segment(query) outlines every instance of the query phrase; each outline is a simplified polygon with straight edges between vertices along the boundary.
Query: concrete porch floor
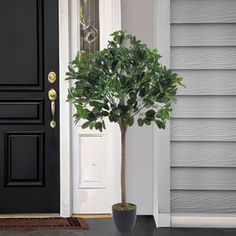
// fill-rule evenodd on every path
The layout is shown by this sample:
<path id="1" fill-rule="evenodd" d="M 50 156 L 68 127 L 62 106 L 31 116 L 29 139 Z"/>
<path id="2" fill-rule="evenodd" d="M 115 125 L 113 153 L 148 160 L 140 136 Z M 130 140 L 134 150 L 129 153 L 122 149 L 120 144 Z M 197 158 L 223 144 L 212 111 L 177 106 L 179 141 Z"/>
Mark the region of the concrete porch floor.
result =
<path id="1" fill-rule="evenodd" d="M 20 231 L 14 230 L 0 230 L 0 236 L 236 236 L 236 229 L 208 229 L 174 228 L 163 228 L 159 229 L 155 228 L 155 224 L 152 216 L 138 216 L 137 223 L 134 232 L 130 233 L 118 233 L 115 228 L 111 219 L 86 219 L 89 225 L 90 229 L 85 231 L 79 230 L 18 230 Z"/>

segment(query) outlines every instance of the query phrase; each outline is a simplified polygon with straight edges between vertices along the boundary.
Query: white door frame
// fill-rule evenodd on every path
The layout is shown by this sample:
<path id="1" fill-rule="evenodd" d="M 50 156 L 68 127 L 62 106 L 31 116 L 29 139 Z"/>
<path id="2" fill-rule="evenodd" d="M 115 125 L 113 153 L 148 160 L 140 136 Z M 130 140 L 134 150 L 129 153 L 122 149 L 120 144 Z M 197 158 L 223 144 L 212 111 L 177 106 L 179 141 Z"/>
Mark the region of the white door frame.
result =
<path id="1" fill-rule="evenodd" d="M 169 121 L 165 130 L 160 130 L 153 126 L 153 215 L 156 222 L 157 227 L 170 227 L 170 123 Z M 170 0 L 154 0 L 154 35 L 153 44 L 154 48 L 158 48 L 160 55 L 162 55 L 161 62 L 170 68 Z"/>
<path id="2" fill-rule="evenodd" d="M 60 215 L 63 217 L 70 217 L 71 213 L 72 206 L 71 201 L 71 150 L 70 145 L 71 141 L 70 122 L 71 118 L 70 111 L 70 105 L 65 102 L 67 98 L 67 94 L 68 84 L 64 79 L 68 64 L 69 60 L 69 0 L 59 0 L 59 64 L 60 72 L 59 70 L 60 78 L 59 88 L 60 90 Z"/>
<path id="3" fill-rule="evenodd" d="M 73 58 L 78 46 L 78 31 L 79 27 L 78 22 L 78 4 L 79 0 L 59 0 L 59 52 L 60 74 L 60 147 L 60 215 L 63 217 L 68 217 L 72 215 L 72 167 L 71 143 L 72 139 L 71 124 L 72 109 L 70 104 L 66 102 L 69 83 L 65 81 L 65 73 L 66 73 L 69 61 Z M 112 32 L 121 28 L 121 13 L 120 0 L 100 0 L 100 14 L 105 16 L 100 23 L 102 28 L 101 41 L 105 43 L 102 47 L 106 46 L 105 42 L 109 39 L 108 35 Z M 114 127 L 114 153 L 117 166 L 119 167 L 119 160 L 120 152 L 119 148 L 120 144 L 119 137 L 119 132 Z M 119 200 L 119 179 L 117 179 L 115 185 L 115 194 L 118 202 Z M 116 168 L 117 174 L 119 173 L 119 168 Z"/>

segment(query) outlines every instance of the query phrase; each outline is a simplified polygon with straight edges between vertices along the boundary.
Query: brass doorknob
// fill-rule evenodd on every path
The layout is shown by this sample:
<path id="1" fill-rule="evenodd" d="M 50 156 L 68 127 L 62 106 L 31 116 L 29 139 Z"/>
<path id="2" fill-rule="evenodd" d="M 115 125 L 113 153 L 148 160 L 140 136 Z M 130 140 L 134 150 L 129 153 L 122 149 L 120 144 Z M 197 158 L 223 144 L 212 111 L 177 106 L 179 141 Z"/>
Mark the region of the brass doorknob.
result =
<path id="1" fill-rule="evenodd" d="M 55 71 L 54 73 L 53 71 L 49 73 L 48 76 L 48 82 L 52 84 L 56 82 L 57 77 Z"/>
<path id="2" fill-rule="evenodd" d="M 55 101 L 57 98 L 57 94 L 55 90 L 55 88 L 54 90 L 53 88 L 49 90 L 48 93 L 48 97 L 51 101 Z"/>

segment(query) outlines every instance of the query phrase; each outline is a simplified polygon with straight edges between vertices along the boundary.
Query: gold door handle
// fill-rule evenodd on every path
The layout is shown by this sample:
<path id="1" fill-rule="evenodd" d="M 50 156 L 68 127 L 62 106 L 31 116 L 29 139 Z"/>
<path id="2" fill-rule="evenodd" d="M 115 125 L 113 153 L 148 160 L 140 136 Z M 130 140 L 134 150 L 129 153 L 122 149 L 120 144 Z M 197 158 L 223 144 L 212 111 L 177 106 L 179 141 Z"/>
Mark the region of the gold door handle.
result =
<path id="1" fill-rule="evenodd" d="M 48 97 L 51 102 L 51 107 L 52 119 L 50 123 L 51 128 L 55 128 L 56 126 L 55 116 L 56 108 L 56 104 L 55 102 L 57 98 L 57 94 L 55 90 L 55 88 L 54 90 L 53 88 L 49 90 L 48 93 Z"/>

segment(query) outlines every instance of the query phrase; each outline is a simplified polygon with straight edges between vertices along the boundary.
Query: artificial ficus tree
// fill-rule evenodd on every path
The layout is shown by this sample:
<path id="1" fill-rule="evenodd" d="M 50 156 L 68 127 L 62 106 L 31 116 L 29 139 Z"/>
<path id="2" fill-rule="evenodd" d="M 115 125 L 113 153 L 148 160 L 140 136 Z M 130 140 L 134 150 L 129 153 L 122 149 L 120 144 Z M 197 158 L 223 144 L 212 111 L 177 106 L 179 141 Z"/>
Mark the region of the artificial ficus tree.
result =
<path id="1" fill-rule="evenodd" d="M 171 104 L 175 99 L 178 85 L 181 85 L 182 78 L 164 66 L 159 63 L 160 56 L 157 50 L 149 48 L 134 36 L 123 31 L 116 31 L 111 35 L 113 38 L 105 49 L 93 53 L 79 52 L 69 67 L 66 79 L 74 81 L 73 86 L 69 89 L 68 96 L 68 101 L 74 104 L 76 109 L 74 116 L 75 122 L 82 120 L 82 128 L 86 128 L 95 129 L 101 131 L 105 128 L 105 118 L 108 118 L 110 122 L 118 123 L 121 131 L 121 187 L 122 193 L 121 200 L 124 205 L 126 202 L 126 183 L 125 179 L 126 143 L 126 136 L 127 128 L 133 125 L 136 121 L 139 126 L 155 124 L 159 129 L 165 129 L 166 121 L 170 118 Z"/>

